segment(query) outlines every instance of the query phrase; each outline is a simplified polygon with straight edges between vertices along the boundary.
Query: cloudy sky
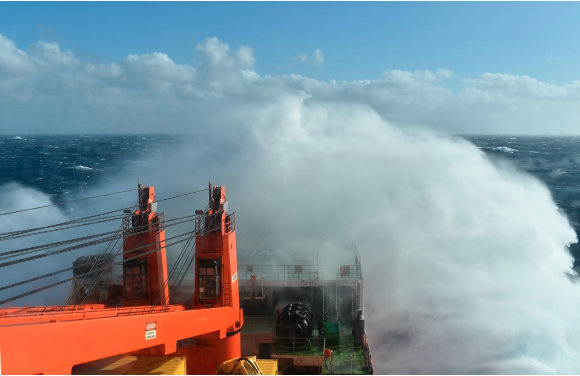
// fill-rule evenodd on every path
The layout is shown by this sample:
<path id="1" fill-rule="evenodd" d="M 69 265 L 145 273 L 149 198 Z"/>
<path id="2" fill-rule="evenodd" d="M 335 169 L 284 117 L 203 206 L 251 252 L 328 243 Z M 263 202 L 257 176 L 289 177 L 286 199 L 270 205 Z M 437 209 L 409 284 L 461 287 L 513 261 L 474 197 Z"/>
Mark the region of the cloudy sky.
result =
<path id="1" fill-rule="evenodd" d="M 385 120 L 400 127 L 428 127 L 441 132 L 457 134 L 490 133 L 521 134 L 580 134 L 580 28 L 577 21 L 580 11 L 579 3 L 162 3 L 0 3 L 0 132 L 5 134 L 28 133 L 125 133 L 194 132 L 219 120 L 216 113 L 227 109 L 243 118 L 247 108 L 258 110 L 279 97 L 291 95 L 311 103 L 329 103 L 370 108 Z"/>

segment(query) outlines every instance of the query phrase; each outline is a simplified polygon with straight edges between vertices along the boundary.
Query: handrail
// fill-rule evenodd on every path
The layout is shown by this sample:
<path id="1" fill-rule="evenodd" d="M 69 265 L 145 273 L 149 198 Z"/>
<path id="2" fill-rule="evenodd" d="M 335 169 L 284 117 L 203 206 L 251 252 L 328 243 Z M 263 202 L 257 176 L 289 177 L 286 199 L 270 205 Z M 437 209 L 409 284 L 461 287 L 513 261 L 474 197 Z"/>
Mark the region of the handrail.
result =
<path id="1" fill-rule="evenodd" d="M 242 329 L 243 332 L 260 333 L 271 333 L 276 321 L 276 317 L 252 317 L 244 316 L 244 325 Z M 256 325 L 260 323 L 262 325 Z"/>
<path id="2" fill-rule="evenodd" d="M 336 268 L 336 279 L 362 279 L 362 268 L 360 264 L 354 265 L 338 265 Z"/>
<path id="3" fill-rule="evenodd" d="M 238 264 L 239 276 L 240 280 L 304 280 L 323 280 L 325 267 L 321 265 L 260 265 Z M 335 276 L 336 280 L 358 280 L 362 279 L 362 268 L 359 263 L 354 265 L 337 265 Z"/>
<path id="4" fill-rule="evenodd" d="M 324 350 L 326 347 L 325 338 L 315 337 L 276 337 L 271 349 L 273 354 L 295 354 L 300 353 L 304 355 L 309 355 L 320 356 L 324 354 Z"/>
<path id="5" fill-rule="evenodd" d="M 323 266 L 318 265 L 250 265 L 238 264 L 239 278 L 243 280 L 258 279 L 289 280 L 316 280 L 323 279 Z"/>

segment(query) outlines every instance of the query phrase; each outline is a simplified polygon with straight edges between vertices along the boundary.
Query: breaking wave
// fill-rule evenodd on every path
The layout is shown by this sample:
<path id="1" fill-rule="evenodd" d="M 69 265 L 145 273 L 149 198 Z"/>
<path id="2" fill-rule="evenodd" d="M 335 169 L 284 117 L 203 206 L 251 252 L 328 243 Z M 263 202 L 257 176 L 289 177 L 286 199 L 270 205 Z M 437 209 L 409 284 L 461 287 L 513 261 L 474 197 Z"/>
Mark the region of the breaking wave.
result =
<path id="1" fill-rule="evenodd" d="M 156 192 L 174 193 L 207 179 L 227 186 L 230 208 L 236 211 L 236 231 L 248 238 L 260 239 L 260 247 L 280 254 L 279 264 L 292 264 L 298 252 L 320 253 L 320 264 L 335 264 L 340 241 L 328 237 L 329 229 L 343 229 L 359 246 L 365 277 L 365 307 L 369 336 L 376 372 L 401 374 L 498 373 L 576 373 L 580 372 L 580 287 L 573 282 L 573 259 L 566 247 L 577 240 L 574 230 L 555 204 L 547 187 L 535 178 L 504 163 L 498 165 L 468 141 L 417 129 L 409 130 L 393 127 L 367 107 L 321 102 L 295 94 L 280 94 L 273 100 L 254 107 L 254 103 L 232 104 L 234 114 L 245 113 L 244 120 L 223 115 L 206 125 L 214 131 L 196 135 L 186 150 L 147 163 L 148 168 L 131 177 L 156 184 Z M 216 155 L 214 133 L 229 135 L 220 140 L 220 158 L 207 158 Z M 179 172 L 190 170 L 191 164 L 199 168 L 187 178 Z M 239 239 L 240 253 L 252 245 Z"/>
<path id="2" fill-rule="evenodd" d="M 503 146 L 501 147 L 485 147 L 482 149 L 487 149 L 498 152 L 506 153 L 510 153 L 517 152 L 518 150 L 511 148 Z"/>
<path id="3" fill-rule="evenodd" d="M 93 170 L 93 168 L 88 167 L 81 165 L 73 167 L 72 166 L 73 169 L 85 171 Z"/>

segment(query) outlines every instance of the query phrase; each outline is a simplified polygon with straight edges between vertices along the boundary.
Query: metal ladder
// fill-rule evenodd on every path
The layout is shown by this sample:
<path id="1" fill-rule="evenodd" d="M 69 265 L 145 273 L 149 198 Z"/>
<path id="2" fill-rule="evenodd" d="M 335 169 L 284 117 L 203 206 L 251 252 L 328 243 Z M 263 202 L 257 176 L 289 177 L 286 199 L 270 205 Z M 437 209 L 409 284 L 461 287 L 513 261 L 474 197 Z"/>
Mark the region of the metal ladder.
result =
<path id="1" fill-rule="evenodd" d="M 335 306 L 336 306 L 335 293 L 335 286 L 323 286 L 324 294 L 324 312 L 328 317 L 329 321 L 337 321 L 337 314 Z"/>

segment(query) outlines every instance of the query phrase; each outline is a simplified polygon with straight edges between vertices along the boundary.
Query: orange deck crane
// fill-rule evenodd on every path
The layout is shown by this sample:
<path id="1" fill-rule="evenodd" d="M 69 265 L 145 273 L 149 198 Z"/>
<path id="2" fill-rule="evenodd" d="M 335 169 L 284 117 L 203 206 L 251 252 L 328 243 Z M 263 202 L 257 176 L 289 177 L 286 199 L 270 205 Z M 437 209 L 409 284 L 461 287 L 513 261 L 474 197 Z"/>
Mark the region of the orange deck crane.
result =
<path id="1" fill-rule="evenodd" d="M 0 309 L 0 374 L 70 374 L 74 366 L 100 359 L 123 354 L 157 356 L 186 357 L 188 374 L 210 374 L 215 372 L 216 364 L 240 356 L 240 331 L 243 324 L 243 318 L 239 303 L 235 225 L 235 215 L 227 213 L 225 187 L 212 187 L 210 182 L 208 209 L 197 212 L 195 223 L 195 252 L 189 264 L 195 265 L 195 288 L 191 297 L 191 304 L 181 305 L 170 304 L 170 291 L 166 258 L 164 220 L 163 214 L 157 214 L 154 187 L 139 186 L 139 208 L 125 220 L 123 235 L 123 307 L 111 307 L 104 304 L 89 304 L 80 306 L 26 307 Z"/>

